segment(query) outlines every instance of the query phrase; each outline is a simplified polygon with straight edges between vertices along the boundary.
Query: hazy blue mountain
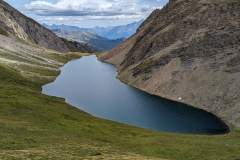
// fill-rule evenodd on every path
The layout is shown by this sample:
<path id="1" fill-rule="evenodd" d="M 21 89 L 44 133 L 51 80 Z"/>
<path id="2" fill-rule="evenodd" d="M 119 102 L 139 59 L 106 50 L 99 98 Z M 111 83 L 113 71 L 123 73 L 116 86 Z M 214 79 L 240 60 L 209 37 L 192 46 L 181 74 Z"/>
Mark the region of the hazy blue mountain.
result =
<path id="1" fill-rule="evenodd" d="M 135 34 L 138 27 L 142 24 L 143 20 L 136 22 L 130 24 L 118 26 L 112 27 L 96 27 L 92 29 L 92 31 L 103 37 L 105 37 L 109 39 L 115 39 L 124 38 L 124 39 L 128 38 L 134 34 Z"/>
<path id="2" fill-rule="evenodd" d="M 61 29 L 67 31 L 76 31 L 87 32 L 99 35 L 99 36 L 104 37 L 108 39 L 114 40 L 117 39 L 126 39 L 133 35 L 135 33 L 136 33 L 137 28 L 142 24 L 143 20 L 140 21 L 136 22 L 135 22 L 125 25 L 116 26 L 110 27 L 104 27 L 86 28 L 82 28 L 74 26 L 64 25 L 55 25 L 55 24 L 48 26 L 50 25 L 42 24 L 46 27 L 52 30 L 57 30 Z"/>
<path id="3" fill-rule="evenodd" d="M 60 37 L 65 38 L 69 40 L 76 41 L 78 42 L 87 44 L 93 48 L 99 51 L 105 51 L 110 50 L 115 47 L 123 41 L 125 39 L 121 39 L 111 40 L 104 37 L 102 37 L 93 32 L 90 32 L 86 29 L 82 29 L 74 26 L 60 25 L 51 25 L 51 26 L 44 24 L 44 26 L 45 26 L 51 30 L 57 35 Z"/>
<path id="4" fill-rule="evenodd" d="M 62 25 L 58 25 L 52 24 L 54 25 L 49 25 L 43 24 L 43 25 L 51 30 L 59 36 L 65 38 L 79 42 L 84 43 L 85 43 L 100 51 L 104 51 L 109 50 L 115 47 L 123 41 L 123 40 L 128 38 L 134 34 L 143 21 L 144 20 L 125 25 L 110 27 L 104 27 L 86 28 L 82 28 L 74 26 Z"/>

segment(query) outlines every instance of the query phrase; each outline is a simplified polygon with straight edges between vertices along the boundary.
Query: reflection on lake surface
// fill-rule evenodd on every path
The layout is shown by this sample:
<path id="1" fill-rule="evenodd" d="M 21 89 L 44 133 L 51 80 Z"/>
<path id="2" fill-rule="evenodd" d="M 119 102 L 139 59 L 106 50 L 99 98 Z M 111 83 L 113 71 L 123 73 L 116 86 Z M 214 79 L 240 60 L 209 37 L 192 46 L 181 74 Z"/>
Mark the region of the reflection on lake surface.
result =
<path id="1" fill-rule="evenodd" d="M 43 86 L 43 94 L 65 98 L 66 102 L 94 116 L 106 119 L 128 124 L 144 128 L 161 131 L 209 134 L 215 134 L 224 133 L 226 130 L 226 125 L 216 117 L 204 111 L 193 108 L 183 104 L 166 100 L 143 92 L 129 86 L 116 79 L 117 74 L 115 68 L 111 65 L 100 62 L 95 56 L 88 56 L 77 60 L 71 61 L 61 68 L 61 73 L 54 82 Z"/>

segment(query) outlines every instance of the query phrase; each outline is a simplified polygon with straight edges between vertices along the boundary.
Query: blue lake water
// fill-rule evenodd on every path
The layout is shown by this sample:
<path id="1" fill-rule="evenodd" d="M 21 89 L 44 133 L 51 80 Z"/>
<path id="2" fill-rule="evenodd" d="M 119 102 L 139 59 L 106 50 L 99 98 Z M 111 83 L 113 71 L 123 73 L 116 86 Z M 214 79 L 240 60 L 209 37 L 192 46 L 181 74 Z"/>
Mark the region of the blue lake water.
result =
<path id="1" fill-rule="evenodd" d="M 129 86 L 116 79 L 117 74 L 116 69 L 114 66 L 98 61 L 95 56 L 88 56 L 80 59 L 71 61 L 61 68 L 61 73 L 54 82 L 46 85 L 42 87 L 42 92 L 47 95 L 65 98 L 66 102 L 94 116 L 127 124 L 143 128 L 159 131 L 205 134 L 219 134 L 227 132 L 228 128 L 223 122 L 213 115 L 204 111 L 179 103 L 167 100 L 154 96 L 153 96 Z"/>

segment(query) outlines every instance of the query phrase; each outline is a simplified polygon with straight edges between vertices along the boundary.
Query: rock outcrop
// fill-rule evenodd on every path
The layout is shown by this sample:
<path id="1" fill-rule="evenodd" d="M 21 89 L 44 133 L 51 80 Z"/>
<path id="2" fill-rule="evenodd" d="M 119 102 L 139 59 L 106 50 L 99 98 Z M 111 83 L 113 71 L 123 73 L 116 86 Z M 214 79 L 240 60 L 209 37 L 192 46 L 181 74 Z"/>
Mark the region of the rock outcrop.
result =
<path id="1" fill-rule="evenodd" d="M 97 52 L 97 50 L 93 47 L 86 43 L 82 43 L 75 41 L 70 40 L 63 38 L 61 38 L 67 46 L 71 52 L 77 52 L 92 53 Z"/>
<path id="2" fill-rule="evenodd" d="M 240 127 L 240 0 L 171 0 L 163 9 L 154 11 L 150 16 L 139 28 L 137 33 L 122 44 L 107 54 L 99 58 L 105 61 L 117 65 L 119 72 L 119 78 L 123 81 L 133 86 L 155 95 L 169 99 L 182 102 L 200 108 L 217 115 L 230 125 Z"/>

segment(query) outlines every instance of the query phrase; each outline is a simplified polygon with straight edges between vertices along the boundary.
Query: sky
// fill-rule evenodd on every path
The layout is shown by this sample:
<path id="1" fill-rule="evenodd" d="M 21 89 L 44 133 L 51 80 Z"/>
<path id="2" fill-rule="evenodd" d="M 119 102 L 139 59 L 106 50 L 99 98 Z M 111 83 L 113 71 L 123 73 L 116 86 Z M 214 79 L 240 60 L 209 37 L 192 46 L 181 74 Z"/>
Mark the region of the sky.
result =
<path id="1" fill-rule="evenodd" d="M 34 19 L 40 23 L 53 24 L 62 24 L 82 27 L 89 28 L 99 26 L 103 27 L 120 25 L 127 24 L 144 19 L 155 9 L 162 8 L 169 0 L 4 0 L 14 7 L 19 10 L 26 15 Z"/>

